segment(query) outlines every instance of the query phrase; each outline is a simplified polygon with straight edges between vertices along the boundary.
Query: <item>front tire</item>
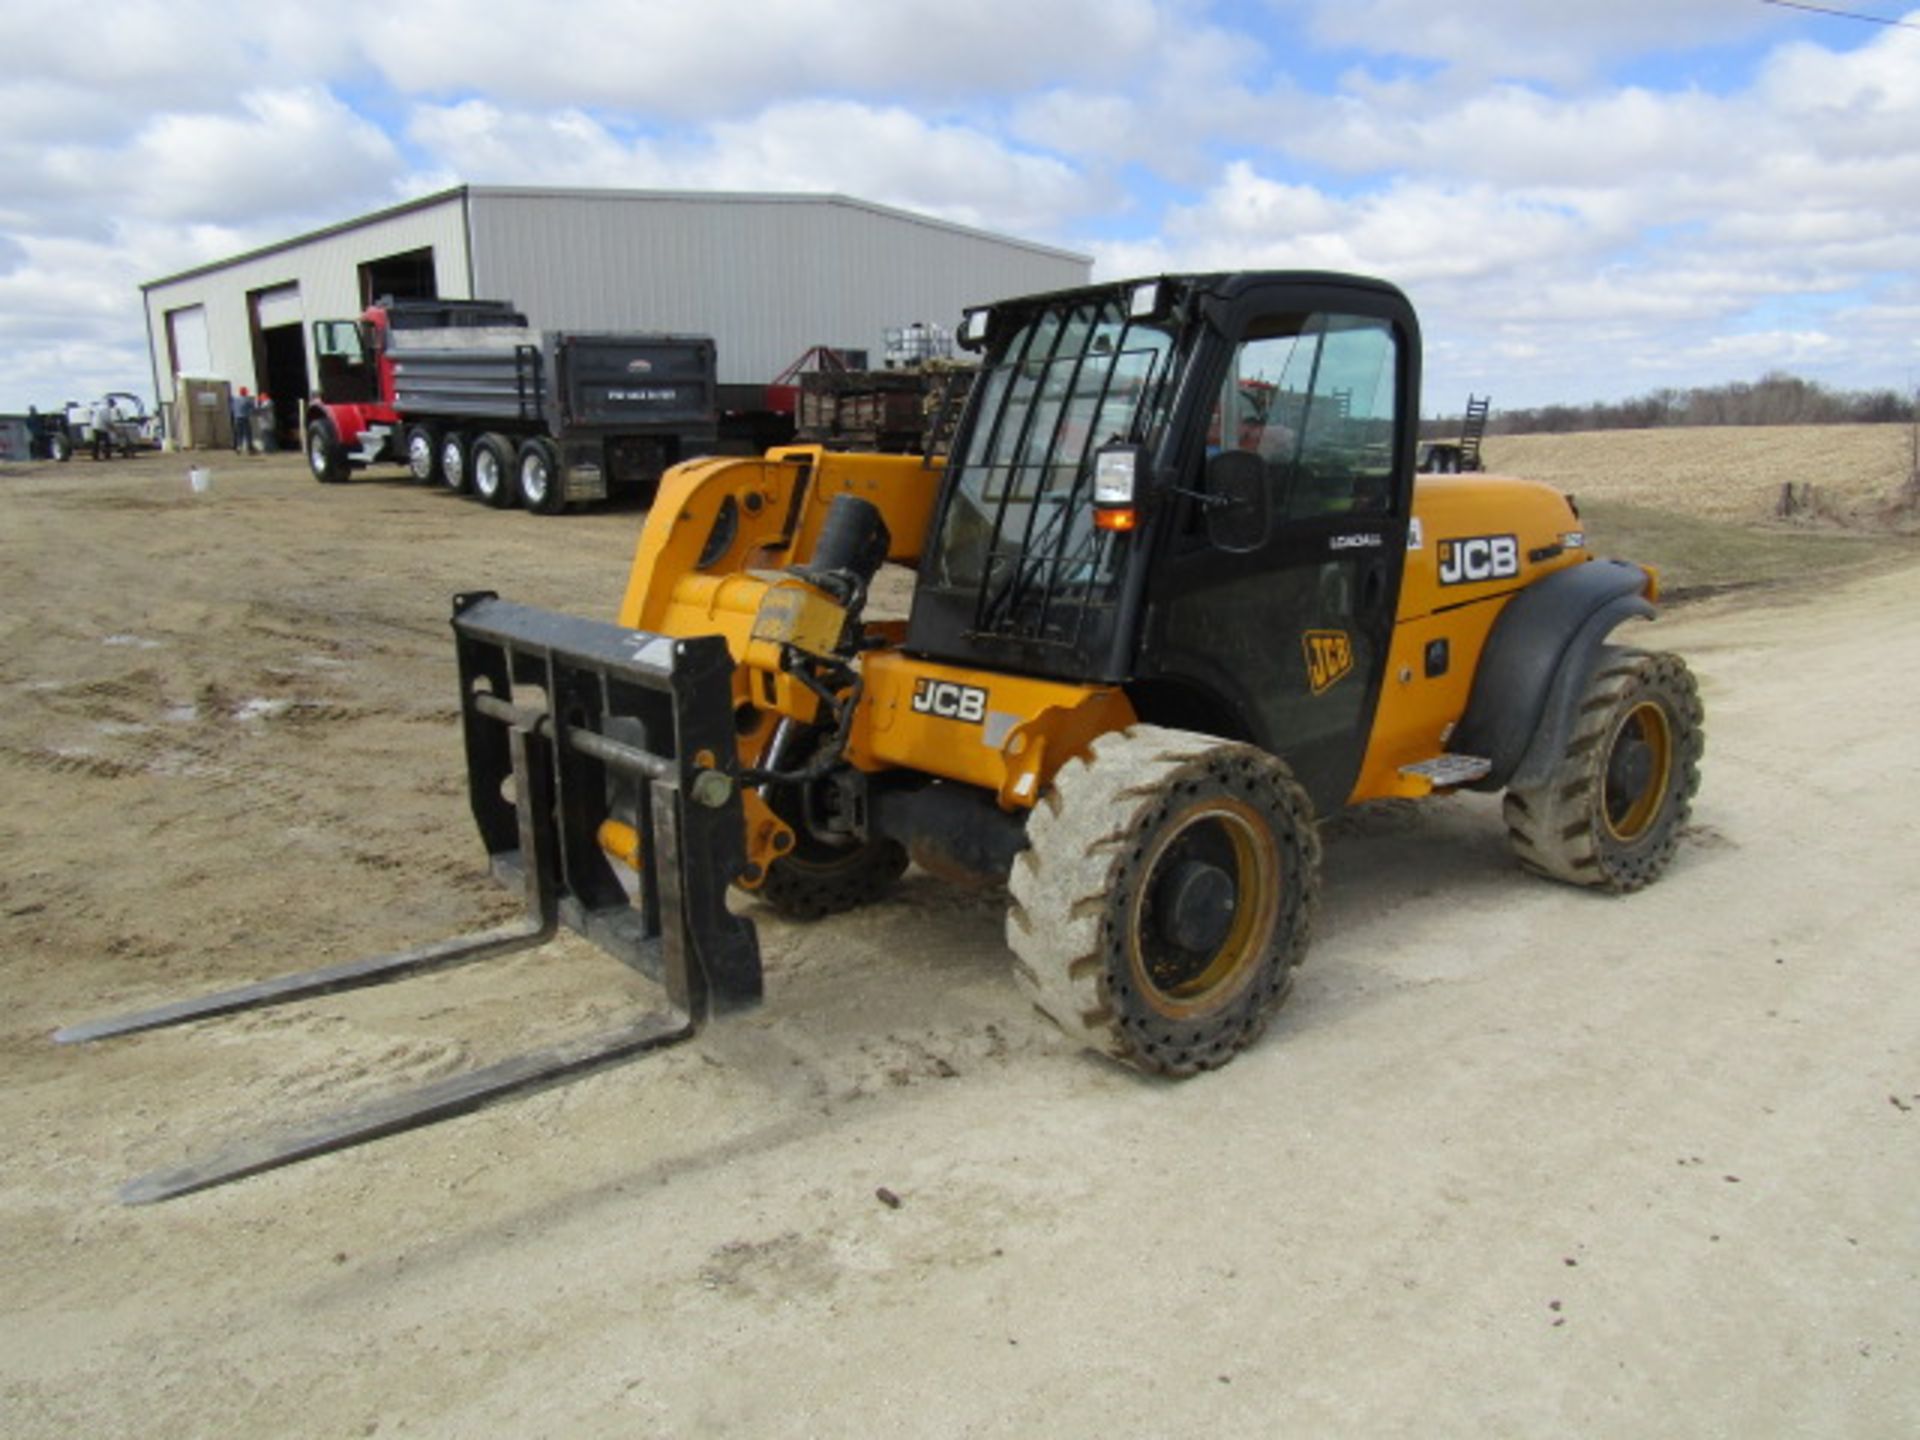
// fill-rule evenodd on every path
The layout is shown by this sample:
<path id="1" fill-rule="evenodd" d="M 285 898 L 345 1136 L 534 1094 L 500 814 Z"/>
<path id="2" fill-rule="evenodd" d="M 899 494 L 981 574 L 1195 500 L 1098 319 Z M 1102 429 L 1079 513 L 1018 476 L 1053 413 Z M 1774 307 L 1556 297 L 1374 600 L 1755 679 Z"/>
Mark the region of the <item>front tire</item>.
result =
<path id="1" fill-rule="evenodd" d="M 510 441 L 496 433 L 488 432 L 475 439 L 470 454 L 471 484 L 474 497 L 495 508 L 509 508 L 515 501 L 515 492 L 512 480 L 514 451 Z"/>
<path id="2" fill-rule="evenodd" d="M 535 437 L 522 442 L 517 457 L 516 478 L 520 501 L 529 512 L 545 515 L 560 513 L 565 507 L 565 495 L 560 470 L 560 457 L 558 449 L 549 439 Z"/>
<path id="3" fill-rule="evenodd" d="M 1547 780 L 1536 785 L 1509 788 L 1503 804 L 1512 849 L 1526 869 L 1567 883 L 1621 893 L 1637 890 L 1657 879 L 1672 859 L 1700 782 L 1704 711 L 1692 673 L 1678 656 L 1609 646 L 1586 685 L 1572 735 Z"/>
<path id="4" fill-rule="evenodd" d="M 890 892 L 907 867 L 908 857 L 902 846 L 890 839 L 871 839 L 841 848 L 830 846 L 797 831 L 795 849 L 773 861 L 756 893 L 782 916 L 790 920 L 811 921 L 846 912 L 876 902 Z"/>
<path id="5" fill-rule="evenodd" d="M 316 480 L 324 484 L 338 484 L 347 482 L 349 474 L 348 461 L 333 424 L 323 416 L 310 422 L 307 428 L 307 456 L 310 470 Z"/>
<path id="6" fill-rule="evenodd" d="M 1016 857 L 1009 882 L 1008 942 L 1016 957 L 1016 978 L 1037 1007 L 1071 1038 L 1147 1072 L 1182 1077 L 1223 1065 L 1261 1034 L 1290 991 L 1293 971 L 1307 950 L 1318 887 L 1320 848 L 1307 797 L 1283 762 L 1258 748 L 1182 731 L 1137 725 L 1097 738 L 1088 756 L 1065 764 L 1027 821 L 1028 848 Z"/>

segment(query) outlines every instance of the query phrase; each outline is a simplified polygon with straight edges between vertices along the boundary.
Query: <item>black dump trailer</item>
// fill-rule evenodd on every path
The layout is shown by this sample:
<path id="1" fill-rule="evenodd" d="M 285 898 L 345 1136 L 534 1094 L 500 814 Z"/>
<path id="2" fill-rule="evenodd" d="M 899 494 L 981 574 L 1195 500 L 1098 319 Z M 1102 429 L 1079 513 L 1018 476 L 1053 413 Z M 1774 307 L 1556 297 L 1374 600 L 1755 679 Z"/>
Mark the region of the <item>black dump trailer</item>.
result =
<path id="1" fill-rule="evenodd" d="M 323 406 L 336 452 L 313 457 L 316 476 L 343 479 L 348 465 L 398 458 L 421 480 L 438 480 L 498 507 L 519 503 L 540 514 L 605 499 L 614 490 L 648 490 L 673 463 L 714 449 L 718 431 L 715 346 L 711 337 L 680 334 L 534 330 L 509 303 L 483 301 L 383 300 L 372 307 L 358 327 L 366 356 L 378 356 L 366 403 L 330 404 L 323 357 Z M 322 474 L 323 466 L 336 460 L 337 475 Z"/>

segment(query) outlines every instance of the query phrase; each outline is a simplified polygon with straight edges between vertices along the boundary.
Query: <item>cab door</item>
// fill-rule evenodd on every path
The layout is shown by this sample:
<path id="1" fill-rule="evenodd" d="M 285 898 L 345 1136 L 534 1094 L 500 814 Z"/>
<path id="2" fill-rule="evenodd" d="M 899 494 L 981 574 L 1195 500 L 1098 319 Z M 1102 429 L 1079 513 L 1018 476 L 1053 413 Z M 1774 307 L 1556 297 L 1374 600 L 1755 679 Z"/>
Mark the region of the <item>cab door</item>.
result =
<path id="1" fill-rule="evenodd" d="M 321 402 L 331 405 L 363 405 L 376 403 L 381 399 L 378 370 L 374 358 L 368 326 L 362 322 L 347 320 L 322 320 L 313 323 L 314 354 Z"/>
<path id="2" fill-rule="evenodd" d="M 1238 297 L 1212 318 L 1216 357 L 1196 370 L 1201 392 L 1187 401 L 1188 431 L 1205 436 L 1174 464 L 1183 508 L 1161 539 L 1165 549 L 1151 579 L 1136 704 L 1147 717 L 1249 739 L 1287 760 L 1322 814 L 1343 804 L 1360 769 L 1383 678 L 1404 555 L 1411 493 L 1418 339 L 1410 309 L 1375 294 L 1279 287 Z M 1247 506 L 1250 488 L 1264 503 Z"/>

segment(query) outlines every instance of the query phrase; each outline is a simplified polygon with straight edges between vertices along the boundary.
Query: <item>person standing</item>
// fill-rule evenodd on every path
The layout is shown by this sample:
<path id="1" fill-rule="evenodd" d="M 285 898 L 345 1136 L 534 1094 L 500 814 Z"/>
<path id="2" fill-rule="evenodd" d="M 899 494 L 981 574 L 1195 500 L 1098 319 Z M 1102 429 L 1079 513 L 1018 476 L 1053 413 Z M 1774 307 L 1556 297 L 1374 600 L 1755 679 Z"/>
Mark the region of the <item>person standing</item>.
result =
<path id="1" fill-rule="evenodd" d="M 255 397 L 254 418 L 254 441 L 260 454 L 274 454 L 278 449 L 277 417 L 272 398 L 263 390 Z"/>
<path id="2" fill-rule="evenodd" d="M 234 449 L 236 453 L 245 453 L 254 449 L 253 422 L 254 402 L 247 387 L 241 385 L 232 397 L 230 404 Z"/>
<path id="3" fill-rule="evenodd" d="M 111 459 L 114 445 L 114 423 L 117 417 L 116 410 L 111 397 L 105 397 L 94 407 L 92 419 L 92 456 L 97 461 Z"/>

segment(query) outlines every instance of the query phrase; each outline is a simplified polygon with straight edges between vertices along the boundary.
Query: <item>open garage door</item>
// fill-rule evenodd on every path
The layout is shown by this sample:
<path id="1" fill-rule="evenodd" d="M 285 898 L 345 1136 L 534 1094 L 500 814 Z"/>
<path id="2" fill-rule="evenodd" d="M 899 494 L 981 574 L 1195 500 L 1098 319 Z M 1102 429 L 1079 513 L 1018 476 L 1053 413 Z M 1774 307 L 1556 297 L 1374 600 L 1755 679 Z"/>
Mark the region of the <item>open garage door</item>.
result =
<path id="1" fill-rule="evenodd" d="M 371 304 L 382 297 L 438 299 L 436 263 L 431 246 L 364 262 L 359 267 L 362 304 Z"/>
<path id="2" fill-rule="evenodd" d="M 249 297 L 257 389 L 269 396 L 274 406 L 274 433 L 282 444 L 297 436 L 309 389 L 307 359 L 304 338 L 304 314 L 299 284 L 289 283 L 253 291 Z"/>

